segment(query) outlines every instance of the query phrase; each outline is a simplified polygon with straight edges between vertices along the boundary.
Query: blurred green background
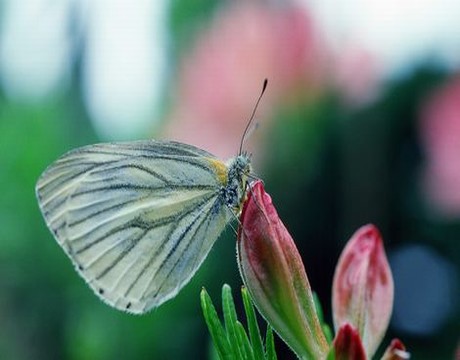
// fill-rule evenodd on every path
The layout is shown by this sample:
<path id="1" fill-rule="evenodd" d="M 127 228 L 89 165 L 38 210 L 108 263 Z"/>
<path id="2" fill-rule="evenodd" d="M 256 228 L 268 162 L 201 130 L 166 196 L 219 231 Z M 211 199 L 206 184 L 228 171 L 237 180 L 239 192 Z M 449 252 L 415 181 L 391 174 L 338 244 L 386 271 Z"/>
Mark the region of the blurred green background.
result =
<path id="1" fill-rule="evenodd" d="M 45 167 L 69 149 L 94 142 L 140 138 L 170 138 L 192 143 L 222 157 L 235 156 L 243 129 L 266 76 L 270 85 L 256 117 L 260 126 L 245 146 L 253 155 L 255 171 L 260 176 L 301 252 L 313 289 L 318 293 L 330 322 L 330 294 L 334 267 L 344 243 L 359 226 L 372 222 L 381 229 L 395 280 L 394 314 L 385 344 L 393 337 L 401 338 L 415 359 L 451 359 L 459 343 L 460 191 L 460 42 L 439 41 L 439 34 L 428 39 L 441 47 L 390 58 L 391 50 L 379 51 L 378 40 L 373 47 L 344 27 L 332 32 L 314 2 L 220 2 L 211 0 L 142 2 L 22 1 L 0 1 L 0 189 L 0 359 L 207 359 L 211 345 L 199 304 L 199 290 L 205 285 L 215 302 L 219 302 L 221 285 L 229 283 L 237 296 L 241 282 L 236 265 L 235 236 L 231 227 L 218 241 L 199 272 L 177 297 L 143 317 L 120 313 L 101 302 L 78 276 L 44 224 L 34 195 L 35 182 Z M 279 359 L 294 359 L 293 354 L 278 341 Z M 432 13 L 448 23 L 447 2 L 440 2 L 445 8 Z M 409 34 L 416 22 L 409 15 L 405 28 Z M 446 38 L 458 40 L 460 35 L 445 28 Z M 361 20 L 367 15 L 355 9 Z"/>

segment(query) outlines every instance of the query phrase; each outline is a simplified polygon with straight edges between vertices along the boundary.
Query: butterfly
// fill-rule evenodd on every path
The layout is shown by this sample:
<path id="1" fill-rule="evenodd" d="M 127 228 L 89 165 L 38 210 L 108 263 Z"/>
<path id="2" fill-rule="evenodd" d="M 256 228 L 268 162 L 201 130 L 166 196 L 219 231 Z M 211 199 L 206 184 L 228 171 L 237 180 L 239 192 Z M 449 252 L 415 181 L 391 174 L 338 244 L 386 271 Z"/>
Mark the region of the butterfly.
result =
<path id="1" fill-rule="evenodd" d="M 245 198 L 251 171 L 250 157 L 241 151 L 244 139 L 258 104 L 267 84 L 265 80 L 262 92 L 246 128 L 241 142 L 239 154 L 226 162 L 199 148 L 179 142 L 148 140 L 90 145 L 72 150 L 62 156 L 47 168 L 39 178 L 36 187 L 38 203 L 47 225 L 60 245 L 73 263 L 77 271 L 102 300 L 115 308 L 136 314 L 142 314 L 173 298 L 193 276 L 206 257 L 214 243 L 225 228 L 240 212 Z"/>

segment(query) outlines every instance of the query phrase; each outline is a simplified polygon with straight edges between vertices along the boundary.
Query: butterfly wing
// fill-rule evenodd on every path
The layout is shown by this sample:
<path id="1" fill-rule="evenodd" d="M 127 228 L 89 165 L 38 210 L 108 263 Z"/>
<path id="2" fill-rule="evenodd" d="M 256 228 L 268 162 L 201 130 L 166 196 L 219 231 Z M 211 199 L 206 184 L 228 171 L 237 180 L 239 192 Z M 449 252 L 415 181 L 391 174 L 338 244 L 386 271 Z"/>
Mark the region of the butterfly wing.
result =
<path id="1" fill-rule="evenodd" d="M 216 163 L 226 166 L 207 152 L 188 145 L 172 142 L 138 141 L 127 143 L 99 144 L 74 150 L 61 157 L 44 172 L 38 181 L 36 191 L 41 210 L 49 227 L 84 279 L 103 300 L 116 308 L 134 313 L 143 313 L 171 298 L 188 282 L 205 258 L 213 244 L 232 217 L 219 195 L 222 179 L 216 171 Z"/>

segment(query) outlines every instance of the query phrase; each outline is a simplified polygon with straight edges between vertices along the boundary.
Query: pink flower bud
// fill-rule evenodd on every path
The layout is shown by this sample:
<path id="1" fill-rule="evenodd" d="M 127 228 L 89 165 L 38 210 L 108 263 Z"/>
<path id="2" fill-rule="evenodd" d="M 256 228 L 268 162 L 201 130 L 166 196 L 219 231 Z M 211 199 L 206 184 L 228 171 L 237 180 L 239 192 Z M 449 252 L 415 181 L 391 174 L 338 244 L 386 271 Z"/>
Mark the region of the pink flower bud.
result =
<path id="1" fill-rule="evenodd" d="M 357 230 L 349 241 L 341 255 L 334 274 L 332 297 L 333 318 L 336 331 L 345 323 L 349 323 L 357 329 L 363 342 L 368 357 L 371 358 L 377 349 L 387 329 L 392 310 L 394 286 L 391 271 L 384 250 L 381 236 L 377 228 L 372 225 L 366 225 Z"/>
<path id="2" fill-rule="evenodd" d="M 261 181 L 257 181 L 252 186 L 240 217 L 241 221 L 238 237 L 238 257 L 240 271 L 244 282 L 257 308 L 278 334 L 292 349 L 301 358 L 312 358 L 316 359 L 325 358 L 328 351 L 328 345 L 317 316 L 310 287 L 301 257 L 290 235 L 278 216 L 270 197 L 265 191 Z"/>
<path id="3" fill-rule="evenodd" d="M 366 360 L 366 354 L 358 331 L 349 324 L 345 323 L 340 327 L 334 340 L 333 347 L 335 356 L 334 357 L 335 360 Z"/>
<path id="4" fill-rule="evenodd" d="M 406 351 L 406 349 L 403 343 L 398 339 L 393 339 L 388 347 L 385 352 L 381 360 L 405 360 L 410 358 L 410 353 Z"/>

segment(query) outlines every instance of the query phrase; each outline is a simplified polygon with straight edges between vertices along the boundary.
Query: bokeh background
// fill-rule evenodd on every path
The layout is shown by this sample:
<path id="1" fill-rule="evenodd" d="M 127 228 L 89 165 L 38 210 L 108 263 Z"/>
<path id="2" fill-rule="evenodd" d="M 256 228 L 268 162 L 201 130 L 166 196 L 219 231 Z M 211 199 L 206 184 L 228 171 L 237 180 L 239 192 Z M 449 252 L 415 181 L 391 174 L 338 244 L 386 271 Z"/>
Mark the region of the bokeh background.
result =
<path id="1" fill-rule="evenodd" d="M 177 297 L 144 317 L 132 316 L 111 309 L 98 300 L 78 276 L 44 224 L 35 199 L 34 185 L 42 170 L 65 151 L 88 143 L 145 138 L 168 138 L 191 143 L 224 158 L 234 156 L 265 77 L 270 83 L 256 115 L 259 126 L 244 147 L 253 154 L 254 166 L 301 251 L 313 289 L 320 295 L 326 316 L 330 320 L 330 291 L 335 263 L 345 242 L 358 227 L 371 221 L 382 231 L 396 284 L 394 311 L 387 339 L 401 337 L 415 359 L 452 359 L 459 343 L 460 221 L 460 2 L 456 0 L 300 0 L 296 1 L 138 0 L 91 1 L 87 0 L 2 0 L 0 8 L 0 359 L 207 359 L 211 346 L 199 304 L 199 291 L 204 285 L 218 303 L 222 284 L 229 283 L 236 291 L 241 285 L 236 262 L 234 232 L 230 229 L 220 238 L 199 273 Z M 280 359 L 295 358 L 280 342 L 276 342 Z"/>

